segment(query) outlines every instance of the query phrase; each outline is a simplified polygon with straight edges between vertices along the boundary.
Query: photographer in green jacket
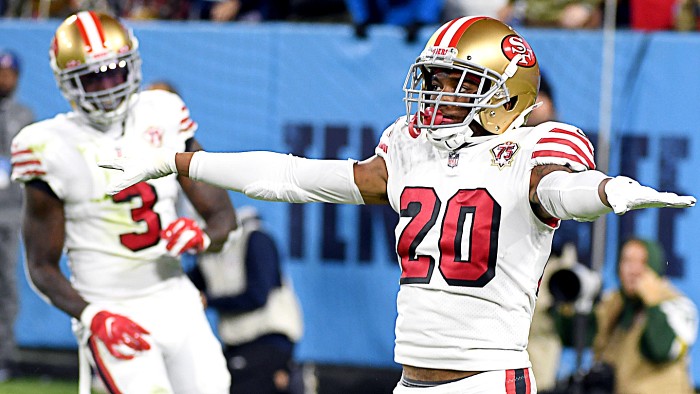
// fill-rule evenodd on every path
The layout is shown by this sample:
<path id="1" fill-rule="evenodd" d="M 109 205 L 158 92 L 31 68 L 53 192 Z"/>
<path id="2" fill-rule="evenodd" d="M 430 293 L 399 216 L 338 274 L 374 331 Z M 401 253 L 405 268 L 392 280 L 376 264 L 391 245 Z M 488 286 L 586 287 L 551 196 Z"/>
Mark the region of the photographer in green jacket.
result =
<path id="1" fill-rule="evenodd" d="M 689 350 L 696 338 L 698 326 L 697 310 L 693 302 L 676 289 L 664 276 L 667 263 L 661 245 L 652 241 L 634 238 L 623 243 L 620 251 L 617 270 L 620 286 L 604 294 L 594 307 L 589 320 L 587 337 L 594 353 L 594 365 L 588 375 L 583 378 L 584 392 L 605 392 L 600 387 L 611 386 L 616 394 L 689 394 L 694 392 L 689 369 Z M 572 336 L 569 308 L 561 306 L 554 309 L 560 333 L 566 344 Z M 609 366 L 612 381 L 601 381 L 604 369 L 600 366 Z"/>

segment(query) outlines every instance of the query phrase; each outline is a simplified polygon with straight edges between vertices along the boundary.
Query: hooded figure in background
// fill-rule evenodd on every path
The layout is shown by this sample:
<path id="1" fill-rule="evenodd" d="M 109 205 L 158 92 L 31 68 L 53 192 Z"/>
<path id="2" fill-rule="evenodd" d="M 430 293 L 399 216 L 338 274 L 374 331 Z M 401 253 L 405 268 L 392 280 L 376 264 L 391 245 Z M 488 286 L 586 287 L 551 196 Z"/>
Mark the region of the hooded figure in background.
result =
<path id="1" fill-rule="evenodd" d="M 631 239 L 622 244 L 618 261 L 618 272 L 620 287 L 606 294 L 595 308 L 596 334 L 592 343 L 595 361 L 610 364 L 614 373 L 615 393 L 633 393 L 637 394 L 654 393 L 693 393 L 693 384 L 688 370 L 690 361 L 689 350 L 696 338 L 698 325 L 697 307 L 664 277 L 667 263 L 660 243 L 639 239 Z"/>

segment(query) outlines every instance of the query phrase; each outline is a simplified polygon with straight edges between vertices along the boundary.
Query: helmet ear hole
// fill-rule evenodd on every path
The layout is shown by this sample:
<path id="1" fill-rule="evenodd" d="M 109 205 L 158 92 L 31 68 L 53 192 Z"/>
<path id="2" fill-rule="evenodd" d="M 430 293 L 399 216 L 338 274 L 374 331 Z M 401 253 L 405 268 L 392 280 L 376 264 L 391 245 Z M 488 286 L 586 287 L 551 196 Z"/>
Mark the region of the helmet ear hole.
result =
<path id="1" fill-rule="evenodd" d="M 507 111 L 511 111 L 517 104 L 518 100 L 518 96 L 513 96 L 515 97 L 510 98 L 510 100 L 503 105 L 504 107 Z"/>

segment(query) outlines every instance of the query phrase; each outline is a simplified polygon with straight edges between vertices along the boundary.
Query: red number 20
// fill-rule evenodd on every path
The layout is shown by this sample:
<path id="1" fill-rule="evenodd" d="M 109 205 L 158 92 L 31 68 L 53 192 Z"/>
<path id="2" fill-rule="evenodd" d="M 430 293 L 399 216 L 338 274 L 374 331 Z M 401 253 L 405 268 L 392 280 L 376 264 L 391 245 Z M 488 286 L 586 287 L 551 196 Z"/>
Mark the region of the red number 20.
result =
<path id="1" fill-rule="evenodd" d="M 124 246 L 133 251 L 138 251 L 155 245 L 160 241 L 161 223 L 159 214 L 152 209 L 157 201 L 157 194 L 155 188 L 151 185 L 144 182 L 140 182 L 119 192 L 112 197 L 113 201 L 117 203 L 127 202 L 137 197 L 141 197 L 142 205 L 131 210 L 132 219 L 136 222 L 145 222 L 147 229 L 145 233 L 129 233 L 120 235 L 120 241 Z"/>
<path id="2" fill-rule="evenodd" d="M 456 192 L 447 203 L 442 222 L 438 247 L 440 256 L 440 272 L 447 283 L 453 286 L 484 287 L 495 275 L 501 207 L 485 189 L 463 189 Z M 400 216 L 411 218 L 399 237 L 397 252 L 401 260 L 402 273 L 400 283 L 429 283 L 435 267 L 434 256 L 416 254 L 416 249 L 437 221 L 442 204 L 434 189 L 422 187 L 406 187 L 402 193 L 400 203 Z"/>

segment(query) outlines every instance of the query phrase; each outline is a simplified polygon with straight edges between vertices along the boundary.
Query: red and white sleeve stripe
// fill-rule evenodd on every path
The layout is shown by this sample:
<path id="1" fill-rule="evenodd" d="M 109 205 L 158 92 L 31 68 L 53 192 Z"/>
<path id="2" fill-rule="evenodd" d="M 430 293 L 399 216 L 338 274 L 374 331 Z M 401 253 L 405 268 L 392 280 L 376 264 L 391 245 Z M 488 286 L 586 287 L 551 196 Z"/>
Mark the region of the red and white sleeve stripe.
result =
<path id="1" fill-rule="evenodd" d="M 46 168 L 38 155 L 36 155 L 34 151 L 29 148 L 23 148 L 13 145 L 11 154 L 12 174 L 12 180 L 24 182 L 37 178 L 41 178 L 46 175 Z"/>
<path id="2" fill-rule="evenodd" d="M 189 133 L 194 134 L 198 126 L 198 124 L 192 119 L 191 119 L 189 110 L 186 105 L 183 105 L 181 109 L 182 117 L 180 123 L 180 133 Z"/>
<path id="3" fill-rule="evenodd" d="M 567 166 L 576 171 L 592 170 L 596 168 L 594 158 L 594 149 L 592 144 L 581 130 L 577 129 L 570 130 L 559 128 L 553 128 L 548 132 L 538 141 L 533 150 L 531 160 L 533 166 L 549 164 L 557 164 Z"/>

